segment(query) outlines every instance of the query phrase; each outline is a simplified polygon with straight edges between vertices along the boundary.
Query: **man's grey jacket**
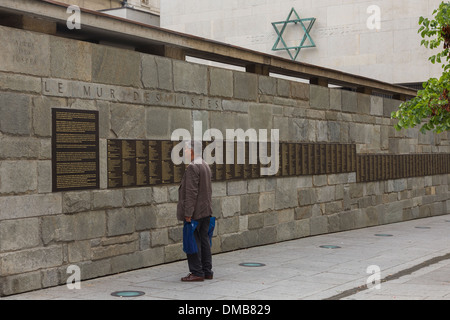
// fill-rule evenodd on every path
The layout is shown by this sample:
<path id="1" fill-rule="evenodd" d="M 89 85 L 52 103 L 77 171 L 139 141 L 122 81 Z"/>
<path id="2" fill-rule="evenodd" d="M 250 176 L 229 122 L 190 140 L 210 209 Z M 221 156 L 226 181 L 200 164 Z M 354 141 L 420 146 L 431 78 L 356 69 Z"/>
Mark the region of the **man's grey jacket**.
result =
<path id="1" fill-rule="evenodd" d="M 185 220 L 185 217 L 190 217 L 195 220 L 211 216 L 212 214 L 212 200 L 211 171 L 209 166 L 205 161 L 200 158 L 196 158 L 187 168 L 181 182 L 178 192 L 177 219 L 181 221 Z"/>

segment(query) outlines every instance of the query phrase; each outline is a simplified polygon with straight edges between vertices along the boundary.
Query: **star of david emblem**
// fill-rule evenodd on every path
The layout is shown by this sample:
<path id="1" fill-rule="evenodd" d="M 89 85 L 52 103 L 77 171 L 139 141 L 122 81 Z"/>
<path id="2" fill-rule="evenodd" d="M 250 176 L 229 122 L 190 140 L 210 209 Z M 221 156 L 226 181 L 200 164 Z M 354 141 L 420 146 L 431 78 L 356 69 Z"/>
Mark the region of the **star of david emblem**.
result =
<path id="1" fill-rule="evenodd" d="M 273 51 L 286 50 L 291 58 L 291 59 L 295 61 L 301 49 L 306 48 L 316 47 L 314 42 L 310 35 L 310 32 L 317 18 L 309 18 L 301 19 L 297 13 L 294 8 L 292 8 L 286 20 L 278 22 L 273 22 L 272 25 L 276 32 L 278 37 L 272 49 Z M 299 46 L 293 47 L 288 46 L 283 38 L 284 33 L 288 24 L 292 24 L 300 24 L 300 25 L 304 32 L 304 34 Z M 280 48 L 279 49 L 279 45 L 280 41 L 284 47 Z M 281 31 L 276 25 L 282 25 Z M 305 44 L 306 40 L 309 40 L 310 44 Z M 309 22 L 307 27 L 304 25 Z M 291 18 L 293 14 L 295 17 Z"/>

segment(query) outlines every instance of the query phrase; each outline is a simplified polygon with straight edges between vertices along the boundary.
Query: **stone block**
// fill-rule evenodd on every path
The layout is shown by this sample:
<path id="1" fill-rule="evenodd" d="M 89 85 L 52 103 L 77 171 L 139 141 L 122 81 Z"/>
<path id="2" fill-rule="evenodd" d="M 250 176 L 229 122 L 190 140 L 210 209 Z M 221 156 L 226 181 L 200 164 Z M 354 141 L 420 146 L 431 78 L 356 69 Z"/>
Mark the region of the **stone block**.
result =
<path id="1" fill-rule="evenodd" d="M 123 205 L 123 190 L 100 190 L 98 191 L 94 191 L 93 194 L 93 200 L 92 207 L 95 211 L 97 209 L 102 209 L 122 207 Z"/>
<path id="2" fill-rule="evenodd" d="M 270 226 L 277 225 L 279 221 L 279 211 L 274 211 L 270 212 L 265 212 L 264 215 L 264 227 Z M 284 212 L 283 218 L 286 218 L 287 216 L 286 212 L 285 214 Z M 293 213 L 293 209 L 288 209 L 291 210 L 292 210 Z"/>
<path id="3" fill-rule="evenodd" d="M 265 192 L 259 194 L 259 211 L 262 212 L 263 212 L 275 209 L 275 193 L 273 192 Z"/>
<path id="4" fill-rule="evenodd" d="M 36 159 L 40 157 L 41 147 L 40 140 L 35 138 L 25 137 L 4 137 L 0 139 L 0 150 L 3 152 L 0 152 L 0 160 L 9 159 Z"/>
<path id="5" fill-rule="evenodd" d="M 309 206 L 303 206 L 295 208 L 295 219 L 298 220 L 303 220 L 311 218 L 313 215 L 313 206 L 311 205 L 307 205 Z"/>
<path id="6" fill-rule="evenodd" d="M 59 269 L 57 268 L 52 268 L 50 269 L 42 270 L 41 272 L 42 284 L 42 288 L 54 287 L 60 284 Z"/>
<path id="7" fill-rule="evenodd" d="M 306 189 L 299 189 L 298 192 L 298 202 L 300 206 L 304 206 L 311 205 L 315 203 L 316 203 L 317 199 L 316 191 L 314 189 L 310 188 Z"/>
<path id="8" fill-rule="evenodd" d="M 146 137 L 146 127 L 145 109 L 143 106 L 131 105 L 124 105 L 120 104 L 112 103 L 110 107 L 111 113 L 111 130 L 117 137 L 129 139 L 142 139 Z"/>
<path id="9" fill-rule="evenodd" d="M 277 91 L 277 79 L 272 77 L 266 76 L 259 76 L 258 80 L 259 82 L 259 91 L 258 89 L 259 94 L 266 95 L 276 95 Z"/>
<path id="10" fill-rule="evenodd" d="M 329 89 L 325 87 L 314 85 L 310 85 L 310 106 L 315 109 L 329 109 L 330 107 L 330 102 Z"/>
<path id="11" fill-rule="evenodd" d="M 251 247 L 258 246 L 260 242 L 259 238 L 259 234 L 258 230 L 247 230 L 241 233 L 242 237 L 242 241 L 245 245 L 247 247 Z"/>
<path id="12" fill-rule="evenodd" d="M 277 95 L 283 97 L 290 97 L 290 81 L 283 79 L 277 79 Z"/>
<path id="13" fill-rule="evenodd" d="M 290 82 L 291 90 L 291 97 L 295 99 L 304 100 L 309 100 L 310 98 L 310 89 L 308 84 L 303 83 L 299 82 L 292 81 Z"/>
<path id="14" fill-rule="evenodd" d="M 43 160 L 45 161 L 38 161 L 37 164 L 37 189 L 38 193 L 51 193 L 52 191 L 52 165 L 51 161 L 47 160 Z"/>
<path id="15" fill-rule="evenodd" d="M 310 222 L 308 219 L 304 219 L 304 220 L 295 221 L 296 231 L 297 238 L 301 238 L 310 236 Z"/>
<path id="16" fill-rule="evenodd" d="M 312 236 L 317 235 L 324 234 L 328 232 L 328 220 L 326 216 L 320 216 L 318 217 L 314 217 L 309 219 L 310 223 L 310 235 Z"/>
<path id="17" fill-rule="evenodd" d="M 239 196 L 230 196 L 222 199 L 222 214 L 224 218 L 231 217 L 237 215 L 239 215 L 241 210 L 240 205 L 241 200 Z"/>
<path id="18" fill-rule="evenodd" d="M 38 194 L 18 196 L 6 196 L 0 197 L 0 220 L 4 220 L 49 215 L 47 216 L 58 214 L 62 212 L 62 200 L 61 193 L 56 193 L 54 194 L 46 194 L 40 195 Z"/>
<path id="19" fill-rule="evenodd" d="M 319 187 L 314 190 L 316 190 L 317 198 L 317 202 L 320 203 L 332 201 L 336 200 L 335 199 L 335 186 L 325 186 L 323 187 Z"/>
<path id="20" fill-rule="evenodd" d="M 37 161 L 26 161 L 22 160 L 20 161 L 4 161 L 0 163 L 0 194 L 18 194 L 37 190 Z"/>
<path id="21" fill-rule="evenodd" d="M 90 241 L 86 240 L 84 241 L 78 241 L 70 242 L 67 246 L 68 258 L 68 262 L 72 263 L 77 262 L 89 260 L 91 260 L 92 256 L 91 255 L 91 248 Z"/>
<path id="22" fill-rule="evenodd" d="M 169 132 L 169 128 L 168 123 L 169 119 L 170 109 L 166 108 L 153 107 L 149 107 L 145 109 L 146 137 L 149 139 L 170 139 L 171 132 Z M 165 121 L 161 121 L 162 118 Z"/>
<path id="23" fill-rule="evenodd" d="M 383 116 L 383 99 L 382 97 L 374 96 L 370 96 L 370 114 L 372 115 L 379 116 Z"/>
<path id="24" fill-rule="evenodd" d="M 41 289 L 41 274 L 40 270 L 35 272 L 32 272 L 10 276 L 4 276 L 1 281 L 0 290 L 0 296 L 7 296 L 35 290 Z"/>
<path id="25" fill-rule="evenodd" d="M 327 215 L 335 213 L 340 212 L 343 210 L 343 202 L 341 201 L 333 201 L 335 202 L 330 202 L 323 204 L 324 208 L 323 212 Z"/>
<path id="26" fill-rule="evenodd" d="M 277 180 L 277 186 L 275 192 L 275 209 L 279 209 L 290 208 L 296 207 L 298 205 L 297 184 L 297 178 L 282 178 Z"/>
<path id="27" fill-rule="evenodd" d="M 339 213 L 339 219 L 340 231 L 342 231 L 351 230 L 355 228 L 355 225 L 356 215 L 361 212 L 358 208 L 357 210 L 345 211 Z"/>
<path id="28" fill-rule="evenodd" d="M 342 103 L 342 110 L 343 112 L 356 113 L 358 112 L 358 106 L 357 93 L 351 91 L 343 90 L 341 91 Z"/>
<path id="29" fill-rule="evenodd" d="M 259 229 L 263 227 L 264 227 L 264 215 L 266 214 L 261 214 L 260 213 L 256 214 L 248 215 L 248 229 L 250 230 L 255 229 Z"/>
<path id="30" fill-rule="evenodd" d="M 92 81 L 98 83 L 111 84 L 136 87 L 141 87 L 141 56 L 138 52 L 100 45 L 92 46 Z"/>
<path id="31" fill-rule="evenodd" d="M 265 179 L 251 179 L 253 180 L 248 180 L 248 193 L 257 193 L 264 192 L 266 188 L 265 181 Z"/>
<path id="32" fill-rule="evenodd" d="M 340 142 L 341 140 L 341 124 L 338 122 L 333 121 L 329 121 L 328 123 L 327 121 L 327 130 L 328 138 L 327 142 Z"/>
<path id="33" fill-rule="evenodd" d="M 403 215 L 403 205 L 404 205 L 403 201 L 395 201 L 397 202 L 388 203 L 384 205 L 384 211 L 381 213 L 382 219 L 381 218 L 382 223 L 387 224 L 394 223 L 402 221 Z"/>
<path id="34" fill-rule="evenodd" d="M 169 120 L 170 121 L 169 130 L 170 135 L 177 129 L 185 129 L 191 132 L 192 132 L 191 127 L 192 129 L 192 116 L 191 111 L 187 110 L 177 110 L 170 113 Z"/>
<path id="35" fill-rule="evenodd" d="M 333 110 L 338 110 L 338 111 L 342 110 L 342 90 L 338 89 L 330 89 L 330 109 Z"/>
<path id="36" fill-rule="evenodd" d="M 331 185 L 346 184 L 352 182 L 348 180 L 350 180 L 349 173 L 345 173 L 341 174 L 331 174 L 327 176 L 328 180 L 328 184 Z"/>
<path id="37" fill-rule="evenodd" d="M 131 233 L 135 231 L 135 215 L 134 208 L 122 208 L 118 209 L 112 209 L 107 211 L 107 236 L 114 236 L 123 234 L 127 234 Z"/>
<path id="38" fill-rule="evenodd" d="M 239 216 L 234 216 L 232 217 L 223 219 L 219 219 L 217 222 L 217 234 L 220 235 L 234 233 L 239 232 Z"/>
<path id="39" fill-rule="evenodd" d="M 327 175 L 314 175 L 313 178 L 313 184 L 315 187 L 319 187 L 327 185 Z"/>
<path id="40" fill-rule="evenodd" d="M 246 73 L 234 71 L 236 72 L 233 72 L 234 76 L 234 85 L 233 90 L 234 94 L 234 98 L 242 100 L 247 100 L 256 101 L 258 94 L 258 78 L 256 74 Z"/>
<path id="41" fill-rule="evenodd" d="M 180 92 L 188 92 L 208 95 L 208 79 L 207 72 L 208 70 L 206 66 L 201 65 L 193 63 L 181 61 L 173 61 L 174 86 L 174 90 Z"/>
<path id="42" fill-rule="evenodd" d="M 91 81 L 92 71 L 92 43 L 81 41 L 77 41 L 70 39 L 66 39 L 59 37 L 50 37 L 50 70 L 51 76 L 57 78 L 72 79 L 86 81 Z"/>
<path id="43" fill-rule="evenodd" d="M 403 102 L 402 101 L 391 99 L 384 98 L 383 101 L 383 113 L 384 117 L 392 118 L 391 117 L 391 113 L 398 110 L 399 105 Z"/>
<path id="44" fill-rule="evenodd" d="M 0 54 L 0 70 L 17 73 L 38 75 L 43 76 L 48 76 L 50 72 L 50 43 L 49 36 L 36 33 L 2 26 L 0 29 L 0 39 L 6 39 L 3 44 Z"/>
<path id="45" fill-rule="evenodd" d="M 30 108 L 31 100 L 27 95 L 11 93 L 6 92 L 4 93 L 0 93 L 0 132 L 17 135 L 29 135 L 31 132 L 31 112 Z"/>
<path id="46" fill-rule="evenodd" d="M 248 229 L 248 216 L 246 215 L 244 216 L 240 216 L 239 219 L 239 232 L 247 231 Z"/>
<path id="47" fill-rule="evenodd" d="M 364 94 L 360 93 L 357 93 L 357 97 L 358 113 L 367 115 L 370 114 L 371 108 L 371 95 Z"/>
<path id="48" fill-rule="evenodd" d="M 220 236 L 221 242 L 221 247 L 223 252 L 231 251 L 243 248 L 245 247 L 244 238 L 242 234 L 240 233 L 231 233 L 233 234 L 228 234 Z"/>
<path id="49" fill-rule="evenodd" d="M 317 125 L 317 121 L 308 119 L 292 118 L 287 119 L 288 125 L 288 137 L 286 140 L 308 142 L 316 141 Z M 280 140 L 282 135 L 285 130 L 286 125 L 282 125 L 275 126 L 275 122 L 273 126 L 280 130 Z M 285 119 L 284 117 L 280 119 Z"/>
<path id="50" fill-rule="evenodd" d="M 38 218 L 30 218 L 26 219 L 20 219 L 0 221 L 0 252 L 18 250 L 34 247 L 40 245 L 40 239 L 39 222 Z"/>
<path id="51" fill-rule="evenodd" d="M 2 276 L 25 273 L 38 270 L 44 268 L 49 268 L 59 266 L 63 263 L 63 251 L 61 245 L 55 245 L 43 248 L 36 248 L 17 251 L 4 254 L 0 257 L 0 269 Z"/>
<path id="52" fill-rule="evenodd" d="M 243 181 L 231 181 L 227 183 L 227 193 L 229 196 L 238 195 L 242 195 L 247 193 L 247 181 L 245 180 L 241 180 Z"/>
<path id="53" fill-rule="evenodd" d="M 150 187 L 147 188 L 125 189 L 124 192 L 124 206 L 126 207 L 139 206 L 148 205 L 152 203 L 153 199 L 152 195 L 154 190 Z"/>
<path id="54" fill-rule="evenodd" d="M 70 241 L 85 240 L 102 237 L 106 235 L 106 215 L 104 211 L 91 211 L 89 212 L 77 213 L 70 215 L 60 215 L 47 217 L 43 217 L 41 222 L 42 234 L 42 240 L 44 244 L 48 244 L 54 241 Z"/>
<path id="55" fill-rule="evenodd" d="M 168 202 L 168 190 L 166 186 L 154 186 L 152 190 L 152 194 L 154 203 L 163 203 Z"/>
<path id="56" fill-rule="evenodd" d="M 274 243 L 277 241 L 277 227 L 275 226 L 268 226 L 270 227 L 266 227 L 259 229 L 258 230 L 258 236 L 260 245 L 264 245 Z"/>
<path id="57" fill-rule="evenodd" d="M 67 192 L 63 194 L 63 213 L 71 213 L 87 211 L 91 209 L 91 205 L 92 201 L 91 197 L 92 193 L 89 191 L 76 191 L 72 192 Z"/>
<path id="58" fill-rule="evenodd" d="M 151 247 L 165 246 L 166 245 L 169 243 L 168 230 L 167 228 L 162 228 L 164 229 L 160 229 L 152 230 L 150 234 L 151 238 Z"/>
<path id="59" fill-rule="evenodd" d="M 266 130 L 272 129 L 273 125 L 272 124 L 272 108 L 270 105 L 262 104 L 250 104 L 249 109 L 249 127 L 256 130 L 263 129 L 268 129 Z M 270 135 L 270 131 L 267 133 Z M 270 136 L 267 138 L 270 140 Z"/>
<path id="60" fill-rule="evenodd" d="M 40 95 L 42 88 L 42 82 L 40 78 L 17 74 L 1 73 L 0 71 L 0 89 L 22 92 L 39 93 Z"/>
<path id="61" fill-rule="evenodd" d="M 398 179 L 394 180 L 388 180 L 387 183 L 387 192 L 400 192 L 406 190 L 407 186 L 407 179 Z"/>
<path id="62" fill-rule="evenodd" d="M 297 232 L 297 226 L 294 220 L 290 222 L 278 224 L 276 227 L 277 229 L 276 235 L 277 233 L 277 241 L 282 242 L 280 241 L 285 241 L 295 239 L 298 237 Z"/>
<path id="63" fill-rule="evenodd" d="M 149 217 L 149 222 L 152 229 L 155 228 L 173 227 L 178 225 L 180 223 L 177 219 L 176 215 L 177 205 L 176 203 L 165 203 L 161 204 L 158 204 L 154 206 L 148 207 L 150 208 Z"/>
<path id="64" fill-rule="evenodd" d="M 155 56 L 146 54 L 143 54 L 141 58 L 142 70 L 142 83 L 144 88 L 150 88 L 168 90 L 173 90 L 172 67 L 172 60 L 164 57 Z"/>
<path id="65" fill-rule="evenodd" d="M 219 68 L 213 68 L 212 66 L 209 70 L 209 94 L 212 96 L 229 97 L 233 97 L 233 71 Z"/>
<path id="66" fill-rule="evenodd" d="M 135 210 L 136 231 L 148 230 L 152 228 L 154 226 L 152 226 L 150 217 L 151 217 L 155 214 L 154 212 L 155 208 L 152 206 L 144 206 L 140 207 L 136 207 Z"/>
<path id="67" fill-rule="evenodd" d="M 363 196 L 363 193 L 364 189 L 362 184 L 350 184 L 348 190 L 348 194 L 351 199 L 359 198 Z"/>

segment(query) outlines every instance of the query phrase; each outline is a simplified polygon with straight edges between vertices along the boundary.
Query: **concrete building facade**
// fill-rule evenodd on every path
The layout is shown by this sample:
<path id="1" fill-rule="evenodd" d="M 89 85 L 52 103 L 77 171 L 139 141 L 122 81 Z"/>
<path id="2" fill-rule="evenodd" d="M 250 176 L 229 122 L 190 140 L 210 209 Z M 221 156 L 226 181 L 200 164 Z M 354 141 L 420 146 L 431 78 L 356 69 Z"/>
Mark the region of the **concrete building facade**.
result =
<path id="1" fill-rule="evenodd" d="M 440 66 L 434 66 L 428 60 L 431 52 L 420 46 L 421 37 L 417 32 L 419 27 L 418 22 L 420 16 L 430 16 L 442 0 L 384 0 L 380 1 L 366 0 L 279 0 L 275 1 L 263 0 L 242 1 L 232 0 L 173 0 L 161 2 L 161 27 L 218 41 L 290 59 L 286 51 L 271 51 L 278 36 L 271 23 L 286 20 L 291 8 L 295 8 L 301 19 L 315 17 L 316 21 L 310 33 L 317 47 L 302 49 L 296 61 L 303 62 L 339 70 L 395 84 L 420 83 L 432 77 L 438 77 L 441 72 Z M 283 35 L 288 46 L 298 46 L 303 36 L 303 31 L 299 25 L 291 23 L 287 25 Z"/>

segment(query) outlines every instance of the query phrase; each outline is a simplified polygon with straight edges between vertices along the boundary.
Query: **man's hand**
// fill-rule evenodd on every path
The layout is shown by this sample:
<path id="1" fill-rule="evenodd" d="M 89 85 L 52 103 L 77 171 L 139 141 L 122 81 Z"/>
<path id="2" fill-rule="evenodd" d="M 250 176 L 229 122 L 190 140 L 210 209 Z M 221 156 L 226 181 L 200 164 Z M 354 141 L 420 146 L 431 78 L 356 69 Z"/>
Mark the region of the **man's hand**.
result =
<path id="1" fill-rule="evenodd" d="M 185 218 L 186 222 L 190 223 L 191 221 L 191 217 L 189 217 L 185 216 Z"/>

